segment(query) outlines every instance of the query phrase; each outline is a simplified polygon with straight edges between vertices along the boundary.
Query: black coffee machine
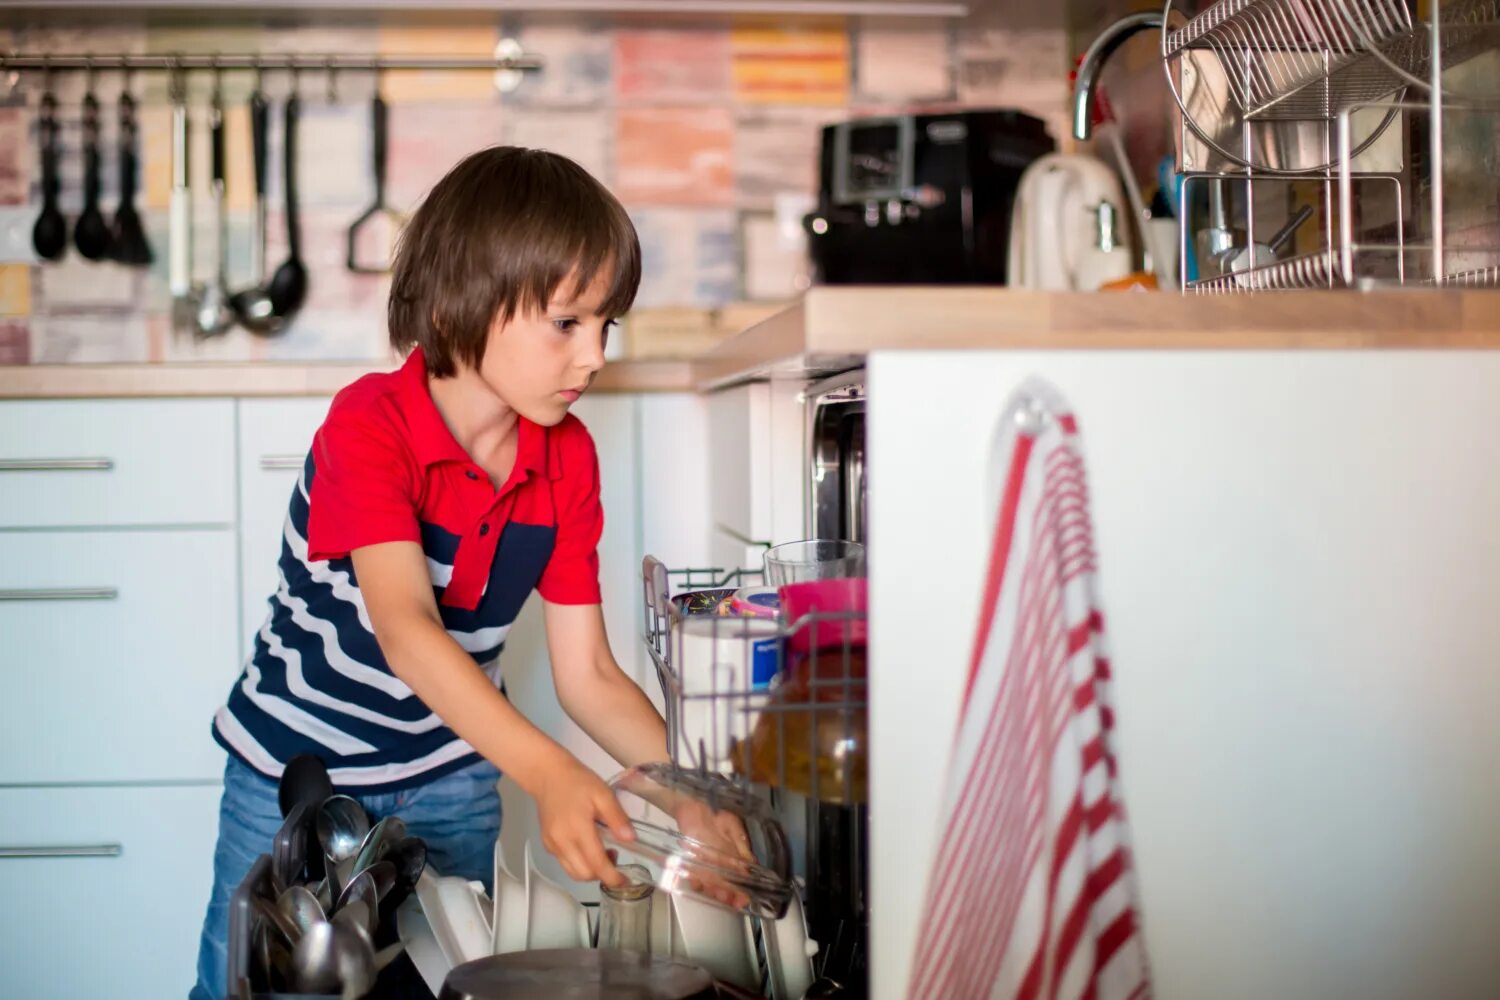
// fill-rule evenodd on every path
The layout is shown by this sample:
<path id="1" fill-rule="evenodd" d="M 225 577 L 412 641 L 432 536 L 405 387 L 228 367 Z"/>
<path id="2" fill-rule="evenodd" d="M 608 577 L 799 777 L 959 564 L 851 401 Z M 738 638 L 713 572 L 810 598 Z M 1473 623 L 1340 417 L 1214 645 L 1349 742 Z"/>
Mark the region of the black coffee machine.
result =
<path id="1" fill-rule="evenodd" d="M 1042 120 L 1014 110 L 971 111 L 858 119 L 824 127 L 822 134 L 818 207 L 804 221 L 817 280 L 826 284 L 1004 284 L 1013 200 L 1020 176 L 1029 164 L 1055 148 Z"/>

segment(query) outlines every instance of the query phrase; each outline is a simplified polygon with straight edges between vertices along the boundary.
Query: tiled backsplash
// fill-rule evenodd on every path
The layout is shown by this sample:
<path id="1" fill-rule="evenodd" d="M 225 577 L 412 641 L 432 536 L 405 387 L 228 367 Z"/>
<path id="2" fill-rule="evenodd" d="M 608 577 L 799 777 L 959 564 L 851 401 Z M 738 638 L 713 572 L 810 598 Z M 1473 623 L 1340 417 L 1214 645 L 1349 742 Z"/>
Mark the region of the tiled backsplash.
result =
<path id="1" fill-rule="evenodd" d="M 554 149 L 579 161 L 617 192 L 637 222 L 646 261 L 637 313 L 660 309 L 680 326 L 683 306 L 707 310 L 737 301 L 789 298 L 807 281 L 798 220 L 813 196 L 818 126 L 854 115 L 922 107 L 1012 106 L 1044 116 L 1059 137 L 1064 127 L 1067 57 L 1063 28 L 999 28 L 976 16 L 965 22 L 890 23 L 857 21 L 675 24 L 670 28 L 598 22 L 580 15 L 421 23 L 366 21 L 190 27 L 113 23 L 76 31 L 28 26 L 0 28 L 0 51 L 57 52 L 490 55 L 503 35 L 546 62 L 512 93 L 499 94 L 488 72 L 386 72 L 379 84 L 390 105 L 389 194 L 394 204 L 409 210 L 456 159 L 488 144 L 509 143 Z M 385 356 L 385 277 L 350 273 L 344 266 L 346 228 L 372 200 L 369 115 L 372 75 L 308 70 L 295 82 L 303 104 L 297 168 L 309 293 L 305 308 L 280 338 L 257 338 L 239 329 L 205 343 L 171 333 L 166 273 L 170 138 L 164 73 L 137 73 L 131 87 L 141 101 L 142 210 L 157 262 L 145 272 L 85 260 L 72 248 L 60 263 L 38 264 L 31 249 L 31 230 L 40 202 L 36 124 L 42 79 L 30 72 L 13 88 L 0 79 L 0 363 L 260 359 L 376 359 Z M 226 72 L 230 285 L 247 283 L 253 191 L 247 101 L 253 74 Z M 196 280 L 213 274 L 213 215 L 208 193 L 207 103 L 213 74 L 191 74 Z M 71 222 L 81 202 L 80 109 L 86 74 L 67 72 L 54 79 L 62 126 L 62 201 Z M 266 72 L 264 86 L 272 100 L 269 268 L 285 258 L 280 159 L 282 101 L 293 84 L 288 72 Z M 95 88 L 104 109 L 104 207 L 112 215 L 115 201 L 114 121 L 123 75 L 101 70 Z"/>

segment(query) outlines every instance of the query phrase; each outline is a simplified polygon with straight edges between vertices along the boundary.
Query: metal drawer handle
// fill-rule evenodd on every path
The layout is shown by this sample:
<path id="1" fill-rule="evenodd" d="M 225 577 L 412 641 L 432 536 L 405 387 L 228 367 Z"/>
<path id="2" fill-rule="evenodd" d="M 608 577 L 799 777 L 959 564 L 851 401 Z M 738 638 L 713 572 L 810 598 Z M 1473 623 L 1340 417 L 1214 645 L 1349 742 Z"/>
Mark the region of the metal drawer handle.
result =
<path id="1" fill-rule="evenodd" d="M 95 857 L 120 857 L 123 849 L 120 843 L 109 844 L 66 846 L 0 846 L 0 859 L 11 858 L 72 858 Z"/>
<path id="2" fill-rule="evenodd" d="M 114 600 L 119 598 L 119 589 L 111 587 L 79 587 L 77 588 L 41 588 L 19 589 L 0 589 L 0 601 L 63 601 L 86 600 Z"/>
<path id="3" fill-rule="evenodd" d="M 64 458 L 50 459 L 40 458 L 38 459 L 0 459 L 0 472 L 39 472 L 62 471 L 109 471 L 114 469 L 114 460 L 106 458 Z"/>
<path id="4" fill-rule="evenodd" d="M 261 469 L 267 471 L 299 470 L 304 466 L 305 456 L 286 454 L 269 454 L 260 456 L 259 464 Z"/>

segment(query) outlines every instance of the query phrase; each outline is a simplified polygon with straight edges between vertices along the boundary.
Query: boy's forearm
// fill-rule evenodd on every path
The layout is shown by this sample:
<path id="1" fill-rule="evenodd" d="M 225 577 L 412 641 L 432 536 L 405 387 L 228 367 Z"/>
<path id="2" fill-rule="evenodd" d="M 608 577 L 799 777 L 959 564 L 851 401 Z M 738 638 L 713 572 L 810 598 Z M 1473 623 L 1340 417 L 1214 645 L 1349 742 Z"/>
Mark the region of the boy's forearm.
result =
<path id="1" fill-rule="evenodd" d="M 591 674 L 586 682 L 572 684 L 569 689 L 558 690 L 559 700 L 570 717 L 624 767 L 667 759 L 665 723 L 641 688 L 628 678 L 612 659 L 606 664 L 600 664 Z"/>
<path id="2" fill-rule="evenodd" d="M 528 793 L 534 797 L 548 774 L 553 772 L 560 760 L 571 760 L 568 752 L 529 721 L 495 687 L 469 656 L 438 623 L 424 618 L 413 618 L 396 629 L 394 635 L 380 637 L 382 650 L 392 670 L 445 724 Z"/>

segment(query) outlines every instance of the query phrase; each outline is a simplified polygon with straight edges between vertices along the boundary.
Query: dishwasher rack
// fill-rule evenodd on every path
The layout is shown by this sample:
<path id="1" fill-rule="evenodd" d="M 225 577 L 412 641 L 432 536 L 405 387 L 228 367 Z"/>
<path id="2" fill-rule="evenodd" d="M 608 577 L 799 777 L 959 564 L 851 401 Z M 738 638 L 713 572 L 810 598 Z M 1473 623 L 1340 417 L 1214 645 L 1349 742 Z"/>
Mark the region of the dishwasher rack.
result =
<path id="1" fill-rule="evenodd" d="M 854 1000 L 868 995 L 868 685 L 864 662 L 867 615 L 850 611 L 812 612 L 789 622 L 766 619 L 747 629 L 742 618 L 684 614 L 672 600 L 673 593 L 757 586 L 763 578 L 762 570 L 709 568 L 670 569 L 649 555 L 642 563 L 643 637 L 662 688 L 671 759 L 677 768 L 703 778 L 701 788 L 720 784 L 766 801 L 786 833 L 792 871 L 805 907 L 809 937 L 818 943 L 816 975 L 844 984 L 843 997 Z M 767 686 L 740 682 L 754 677 L 755 656 L 772 657 L 775 677 Z M 711 670 L 701 671 L 705 655 L 711 655 Z"/>

